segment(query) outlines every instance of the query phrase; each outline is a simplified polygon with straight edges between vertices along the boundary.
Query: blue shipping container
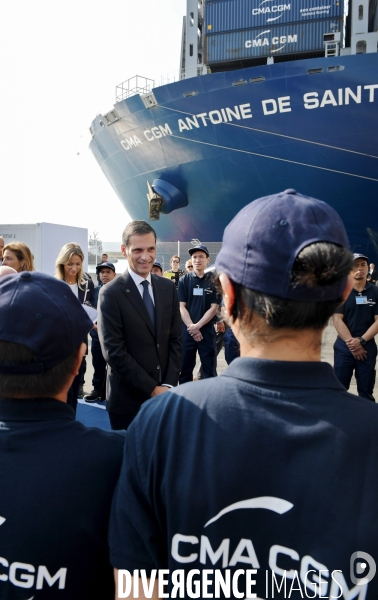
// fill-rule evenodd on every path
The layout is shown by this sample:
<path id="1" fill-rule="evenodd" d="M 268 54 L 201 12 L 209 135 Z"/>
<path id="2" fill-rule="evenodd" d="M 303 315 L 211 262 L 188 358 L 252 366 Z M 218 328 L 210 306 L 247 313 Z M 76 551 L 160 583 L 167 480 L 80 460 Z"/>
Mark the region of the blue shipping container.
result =
<path id="1" fill-rule="evenodd" d="M 205 33 L 208 34 L 254 28 L 269 25 L 278 25 L 285 23 L 301 22 L 342 17 L 344 13 L 344 0 L 207 0 L 205 7 Z"/>
<path id="2" fill-rule="evenodd" d="M 300 24 L 290 24 L 271 26 L 244 31 L 214 34 L 206 37 L 206 64 L 211 64 L 252 58 L 262 56 L 273 56 L 324 50 L 323 36 L 325 33 L 342 32 L 343 26 L 343 18 L 314 22 L 308 22 Z"/>

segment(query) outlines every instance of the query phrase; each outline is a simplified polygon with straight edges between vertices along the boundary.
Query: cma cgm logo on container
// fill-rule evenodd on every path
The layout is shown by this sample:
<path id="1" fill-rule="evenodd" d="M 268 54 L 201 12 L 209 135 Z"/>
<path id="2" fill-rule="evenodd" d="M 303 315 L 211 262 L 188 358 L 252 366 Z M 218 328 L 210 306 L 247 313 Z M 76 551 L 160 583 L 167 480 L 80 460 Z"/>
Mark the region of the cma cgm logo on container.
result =
<path id="1" fill-rule="evenodd" d="M 292 44 L 297 43 L 298 39 L 297 34 L 290 34 L 286 35 L 276 36 L 270 39 L 266 36 L 272 31 L 270 30 L 266 30 L 257 35 L 253 40 L 246 40 L 245 45 L 246 48 L 257 48 L 267 46 L 280 46 L 271 49 L 272 54 L 281 50 L 288 44 Z"/>
<path id="2" fill-rule="evenodd" d="M 252 9 L 252 15 L 257 16 L 262 14 L 264 15 L 268 15 L 267 22 L 272 22 L 277 20 L 281 18 L 284 12 L 291 10 L 291 4 L 285 4 L 273 5 L 268 3 L 274 2 L 274 0 L 264 0 L 260 4 L 258 8 Z"/>

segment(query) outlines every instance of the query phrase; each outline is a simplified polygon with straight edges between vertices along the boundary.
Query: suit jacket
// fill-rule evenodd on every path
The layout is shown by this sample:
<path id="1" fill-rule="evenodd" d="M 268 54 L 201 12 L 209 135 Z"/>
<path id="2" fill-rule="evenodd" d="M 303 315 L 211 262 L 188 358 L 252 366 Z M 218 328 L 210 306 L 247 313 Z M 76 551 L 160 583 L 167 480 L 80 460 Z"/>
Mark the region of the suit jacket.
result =
<path id="1" fill-rule="evenodd" d="M 151 275 L 155 306 L 156 333 L 143 300 L 131 276 L 127 271 L 101 288 L 98 303 L 98 333 L 104 357 L 109 366 L 107 381 L 107 410 L 116 414 L 136 414 L 144 401 L 149 399 L 154 388 L 158 385 L 164 383 L 176 386 L 178 382 L 182 354 L 181 329 L 182 325 L 177 294 L 174 283 L 162 277 Z"/>
<path id="2" fill-rule="evenodd" d="M 81 304 L 85 302 L 89 302 L 93 307 L 94 299 L 94 285 L 92 279 L 88 279 L 84 277 L 83 282 L 85 283 L 81 283 L 81 289 L 79 286 L 78 293 L 78 298 Z M 86 356 L 88 354 L 88 350 L 87 335 L 84 341 L 87 347 L 86 352 Z"/>
<path id="3" fill-rule="evenodd" d="M 92 279 L 88 279 L 84 278 L 84 283 L 81 284 L 81 289 L 79 286 L 78 293 L 78 298 L 79 300 L 83 305 L 84 301 L 89 302 L 93 307 L 94 303 L 94 285 Z"/>

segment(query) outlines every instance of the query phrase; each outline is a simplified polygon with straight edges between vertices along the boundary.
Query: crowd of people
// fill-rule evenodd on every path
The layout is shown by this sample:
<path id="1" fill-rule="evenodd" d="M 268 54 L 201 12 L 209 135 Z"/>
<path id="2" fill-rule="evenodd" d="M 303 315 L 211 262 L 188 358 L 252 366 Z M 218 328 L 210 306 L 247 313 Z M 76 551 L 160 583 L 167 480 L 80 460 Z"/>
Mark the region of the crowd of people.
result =
<path id="1" fill-rule="evenodd" d="M 179 366 L 184 378 L 180 378 L 180 383 L 193 379 L 193 371 L 195 366 L 197 349 L 201 359 L 201 367 L 194 379 L 199 379 L 216 376 L 216 359 L 220 351 L 224 346 L 226 359 L 228 364 L 239 355 L 238 343 L 233 336 L 231 329 L 226 325 L 220 310 L 218 294 L 216 304 L 215 299 L 210 313 L 203 319 L 207 309 L 202 307 L 203 300 L 190 298 L 192 315 L 198 321 L 202 319 L 200 327 L 202 334 L 184 339 L 184 358 L 186 362 Z M 102 254 L 100 263 L 96 267 L 97 284 L 96 288 L 89 274 L 84 272 L 84 252 L 77 243 L 68 243 L 62 248 L 56 261 L 56 270 L 55 277 L 67 283 L 81 303 L 97 308 L 100 289 L 116 277 L 115 266 L 109 261 L 107 252 Z M 93 367 L 92 390 L 84 395 L 84 387 L 88 346 L 78 374 L 69 390 L 68 403 L 76 410 L 77 400 L 82 397 L 89 403 L 106 399 L 106 375 L 107 365 L 101 346 L 96 322 L 90 332 L 92 363 Z M 185 262 L 185 271 L 180 269 L 180 258 L 177 254 L 170 258 L 171 269 L 164 272 L 160 262 L 154 261 L 150 270 L 152 274 L 164 277 L 173 281 L 177 291 L 179 287 L 179 281 L 184 275 L 192 273 L 202 279 L 202 284 L 208 283 L 214 292 L 214 274 L 210 272 L 204 278 L 204 269 L 210 260 L 207 248 L 201 245 L 190 250 L 191 258 Z M 32 252 L 25 243 L 14 242 L 5 246 L 3 239 L 1 244 L 3 274 L 35 270 Z M 185 321 L 188 317 L 184 302 L 180 309 Z M 194 249 L 198 255 L 195 270 L 193 263 Z M 112 405 L 111 391 L 109 389 L 108 408 Z M 209 298 L 208 290 L 204 297 L 209 305 Z M 201 337 L 201 344 L 196 343 L 196 337 Z M 148 232 L 152 232 L 156 239 L 154 230 L 147 227 Z M 141 226 L 143 231 L 146 226 L 143 222 Z M 186 329 L 183 329 L 184 338 Z"/>
<path id="2" fill-rule="evenodd" d="M 378 414 L 374 396 L 378 302 L 377 273 L 365 254 L 351 254 L 345 229 L 337 213 L 325 203 L 290 190 L 249 203 L 226 228 L 215 271 L 208 270 L 210 258 L 206 245 L 192 246 L 184 271 L 180 271 L 180 256 L 173 255 L 168 272 L 156 260 L 156 232 L 146 221 L 131 221 L 123 231 L 121 249 L 129 265 L 119 277 L 105 253 L 96 268 L 97 287 L 84 271 L 84 253 L 76 243 L 67 243 L 57 256 L 55 278 L 35 271 L 31 250 L 20 241 L 5 245 L 0 237 L 0 444 L 2 487 L 0 498 L 0 597 L 18 600 L 29 598 L 86 599 L 183 597 L 332 598 L 375 600 L 378 596 L 378 581 L 374 579 L 378 554 L 376 503 L 378 499 L 378 477 L 376 465 Z M 94 371 L 89 403 L 105 397 L 112 433 L 86 427 L 74 419 L 85 369 L 89 335 Z M 320 360 L 322 333 L 331 317 L 337 331 L 334 368 Z M 226 339 L 227 370 L 218 378 L 216 368 L 217 353 Z M 200 381 L 192 382 L 197 352 L 201 361 Z M 347 392 L 354 371 L 359 397 Z"/>

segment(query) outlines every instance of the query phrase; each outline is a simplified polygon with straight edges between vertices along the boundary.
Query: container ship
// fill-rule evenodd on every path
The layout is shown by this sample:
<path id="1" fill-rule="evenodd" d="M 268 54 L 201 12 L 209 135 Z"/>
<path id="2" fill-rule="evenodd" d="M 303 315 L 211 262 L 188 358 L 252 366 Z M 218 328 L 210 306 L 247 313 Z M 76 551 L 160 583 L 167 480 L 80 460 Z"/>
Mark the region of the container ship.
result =
<path id="1" fill-rule="evenodd" d="M 184 17 L 179 79 L 173 83 L 155 86 L 153 81 L 140 77 L 130 79 L 117 86 L 115 107 L 106 114 L 97 116 L 92 123 L 90 150 L 132 219 L 152 220 L 159 239 L 165 241 L 198 239 L 209 241 L 221 241 L 224 228 L 241 208 L 254 199 L 290 188 L 328 202 L 339 212 L 347 228 L 352 250 L 377 255 L 378 230 L 377 215 L 378 193 L 378 32 L 377 0 L 355 0 L 353 4 L 337 0 L 187 0 L 187 13 Z"/>

